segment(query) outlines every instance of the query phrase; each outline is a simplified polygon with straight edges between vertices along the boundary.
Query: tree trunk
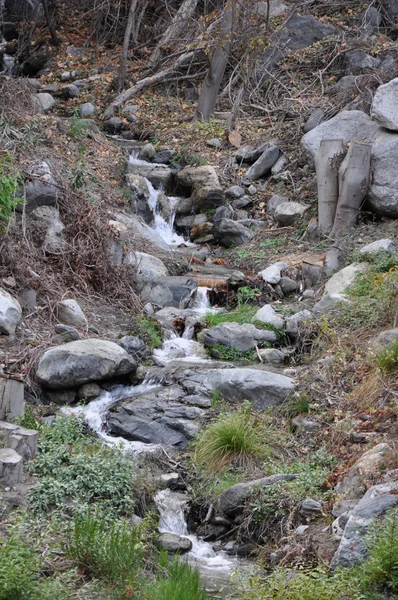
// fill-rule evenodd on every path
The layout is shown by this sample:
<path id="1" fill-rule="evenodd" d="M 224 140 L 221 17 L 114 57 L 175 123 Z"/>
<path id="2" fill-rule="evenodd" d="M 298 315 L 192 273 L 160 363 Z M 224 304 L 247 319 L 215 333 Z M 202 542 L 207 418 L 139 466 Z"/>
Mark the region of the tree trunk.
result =
<path id="1" fill-rule="evenodd" d="M 334 224 L 331 233 L 331 237 L 337 239 L 349 230 L 355 223 L 362 203 L 367 192 L 370 178 L 370 170 L 371 144 L 352 141 L 346 156 L 339 169 L 339 186 L 340 190 Z"/>
<path id="2" fill-rule="evenodd" d="M 221 24 L 220 39 L 212 57 L 208 73 L 203 83 L 198 101 L 196 113 L 199 120 L 207 121 L 214 113 L 219 90 L 225 71 L 230 53 L 231 52 L 233 27 L 237 17 L 238 9 L 235 0 L 229 0 L 224 12 Z"/>
<path id="3" fill-rule="evenodd" d="M 133 86 L 120 94 L 104 112 L 103 118 L 106 120 L 114 114 L 114 110 L 120 107 L 125 102 L 135 95 L 146 89 L 163 81 L 170 75 L 176 71 L 182 66 L 191 61 L 195 57 L 196 51 L 190 52 L 182 55 L 169 67 L 149 77 L 146 77 L 140 80 Z"/>
<path id="4" fill-rule="evenodd" d="M 172 20 L 171 23 L 164 33 L 150 56 L 148 63 L 148 68 L 153 68 L 158 63 L 162 56 L 163 50 L 171 41 L 178 40 L 186 28 L 188 23 L 195 11 L 199 0 L 184 0 L 182 4 Z"/>
<path id="5" fill-rule="evenodd" d="M 318 194 L 318 228 L 322 234 L 328 235 L 333 228 L 339 191 L 338 173 L 339 163 L 344 152 L 344 144 L 342 140 L 322 140 L 318 151 L 315 158 L 315 165 L 317 178 Z"/>
<path id="6" fill-rule="evenodd" d="M 59 46 L 61 42 L 56 32 L 54 24 L 54 9 L 51 15 L 49 9 L 48 0 L 41 0 L 43 7 L 47 24 L 50 34 L 53 46 Z"/>
<path id="7" fill-rule="evenodd" d="M 127 68 L 128 53 L 131 35 L 134 23 L 134 19 L 138 0 L 131 0 L 127 23 L 125 31 L 124 38 L 121 55 L 121 60 L 119 70 L 117 87 L 117 91 L 120 92 L 123 88 L 125 83 Z"/>

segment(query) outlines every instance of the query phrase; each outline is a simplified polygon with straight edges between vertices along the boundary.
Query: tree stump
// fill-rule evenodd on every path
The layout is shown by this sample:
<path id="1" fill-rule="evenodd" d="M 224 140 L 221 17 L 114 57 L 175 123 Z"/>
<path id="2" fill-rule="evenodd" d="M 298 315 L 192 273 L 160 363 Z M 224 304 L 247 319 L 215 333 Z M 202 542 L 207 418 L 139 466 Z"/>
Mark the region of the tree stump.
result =
<path id="1" fill-rule="evenodd" d="M 18 452 L 26 461 L 36 457 L 37 453 L 38 432 L 35 430 L 28 429 L 8 422 L 0 421 L 0 439 L 6 448 L 11 448 Z"/>
<path id="2" fill-rule="evenodd" d="M 24 411 L 24 385 L 22 382 L 12 379 L 0 377 L 0 419 L 3 420 L 9 418 L 14 418 L 23 415 Z"/>
<path id="3" fill-rule="evenodd" d="M 21 482 L 23 477 L 23 457 L 11 448 L 5 448 L 0 450 L 0 482 L 5 485 L 13 486 Z"/>

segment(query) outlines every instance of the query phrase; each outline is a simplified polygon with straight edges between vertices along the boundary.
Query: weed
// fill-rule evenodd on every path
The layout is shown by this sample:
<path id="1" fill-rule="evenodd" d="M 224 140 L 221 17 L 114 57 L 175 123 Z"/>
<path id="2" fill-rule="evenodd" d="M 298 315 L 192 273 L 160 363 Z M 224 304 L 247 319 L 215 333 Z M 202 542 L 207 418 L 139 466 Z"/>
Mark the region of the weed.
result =
<path id="1" fill-rule="evenodd" d="M 239 361 L 241 360 L 254 361 L 258 360 L 254 351 L 254 350 L 243 351 L 220 344 L 215 344 L 210 347 L 206 348 L 207 354 L 211 357 L 216 357 L 219 359 L 227 361 Z M 265 344 L 270 345 L 265 342 L 260 347 L 264 347 Z"/>
<path id="2" fill-rule="evenodd" d="M 213 410 L 217 407 L 219 399 L 219 392 L 216 388 L 216 390 L 214 390 L 213 395 L 211 399 L 211 407 Z"/>
<path id="3" fill-rule="evenodd" d="M 146 339 L 151 350 L 158 348 L 162 345 L 162 331 L 160 325 L 155 321 L 147 316 L 141 315 L 137 317 L 137 322 L 141 333 Z"/>
<path id="4" fill-rule="evenodd" d="M 285 243 L 285 240 L 278 238 L 271 238 L 269 239 L 263 240 L 259 245 L 260 248 L 275 249 L 282 247 Z"/>
<path id="5" fill-rule="evenodd" d="M 0 158 L 0 233 L 5 231 L 12 214 L 16 207 L 23 202 L 23 199 L 16 196 L 16 194 L 22 182 L 22 174 L 14 169 L 12 165 L 12 158 L 10 154 L 6 153 Z"/>
<path id="6" fill-rule="evenodd" d="M 30 546 L 15 537 L 10 537 L 1 545 L 0 552 L 0 600 L 36 600 L 39 596 L 39 592 L 37 580 L 38 576 L 38 558 Z"/>
<path id="7" fill-rule="evenodd" d="M 155 581 L 147 585 L 140 596 L 141 600 L 206 600 L 208 597 L 201 584 L 198 571 L 185 562 L 179 562 L 178 557 L 174 557 L 172 561 L 168 563 L 167 553 L 162 553 L 159 558 L 157 567 L 158 571 Z"/>
<path id="8" fill-rule="evenodd" d="M 239 288 L 237 292 L 238 304 L 241 305 L 247 304 L 255 301 L 255 299 L 261 295 L 261 291 L 257 288 L 252 288 L 248 286 L 243 286 L 245 287 Z"/>
<path id="9" fill-rule="evenodd" d="M 70 138 L 75 139 L 82 137 L 83 133 L 85 136 L 91 128 L 92 124 L 89 120 L 80 118 L 76 113 L 70 118 L 70 122 L 67 134 Z"/>
<path id="10" fill-rule="evenodd" d="M 292 419 L 297 416 L 309 412 L 310 406 L 307 398 L 305 394 L 297 394 L 289 397 L 287 401 L 280 407 L 280 412 L 288 418 Z"/>
<path id="11" fill-rule="evenodd" d="M 376 356 L 376 362 L 378 367 L 381 371 L 388 372 L 392 372 L 397 370 L 398 366 L 398 341 L 392 342 L 392 344 L 378 352 Z"/>

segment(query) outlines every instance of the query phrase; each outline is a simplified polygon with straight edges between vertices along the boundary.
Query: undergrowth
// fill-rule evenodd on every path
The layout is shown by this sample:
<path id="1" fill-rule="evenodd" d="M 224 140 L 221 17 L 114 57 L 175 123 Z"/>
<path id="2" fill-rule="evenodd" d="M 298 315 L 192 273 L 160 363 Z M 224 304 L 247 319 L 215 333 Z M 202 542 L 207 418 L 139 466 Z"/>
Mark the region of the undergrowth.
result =
<path id="1" fill-rule="evenodd" d="M 143 315 L 139 315 L 137 318 L 137 322 L 140 334 L 144 337 L 151 351 L 156 348 L 159 348 L 162 344 L 162 330 L 159 324 L 154 320 L 150 317 Z"/>
<path id="2" fill-rule="evenodd" d="M 0 158 L 0 233 L 3 233 L 6 229 L 9 221 L 16 207 L 23 202 L 22 198 L 15 196 L 22 182 L 22 174 L 13 167 L 11 154 L 5 152 Z"/>

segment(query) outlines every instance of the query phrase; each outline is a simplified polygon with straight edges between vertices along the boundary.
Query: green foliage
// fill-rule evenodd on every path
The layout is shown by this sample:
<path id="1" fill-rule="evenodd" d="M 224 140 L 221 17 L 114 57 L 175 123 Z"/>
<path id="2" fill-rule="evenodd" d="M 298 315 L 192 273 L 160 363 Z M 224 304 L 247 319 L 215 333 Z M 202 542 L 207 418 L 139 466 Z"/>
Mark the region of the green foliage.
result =
<path id="1" fill-rule="evenodd" d="M 238 304 L 241 305 L 247 304 L 255 301 L 256 298 L 260 295 L 261 295 L 261 291 L 257 288 L 252 288 L 248 286 L 244 286 L 237 291 Z"/>
<path id="2" fill-rule="evenodd" d="M 75 515 L 74 526 L 69 535 L 68 555 L 78 567 L 82 568 L 89 574 L 94 577 L 100 578 L 110 583 L 117 583 L 119 587 L 125 588 L 133 583 L 137 576 L 143 553 L 143 546 L 141 542 L 139 529 L 129 526 L 125 520 L 117 520 L 110 523 L 103 517 L 99 517 L 89 510 L 85 515 Z"/>
<path id="3" fill-rule="evenodd" d="M 0 233 L 4 232 L 6 229 L 11 216 L 16 207 L 23 202 L 22 198 L 16 197 L 16 194 L 22 182 L 22 174 L 14 169 L 12 165 L 12 158 L 10 154 L 6 153 L 0 158 Z"/>
<path id="4" fill-rule="evenodd" d="M 242 351 L 220 344 L 215 344 L 210 347 L 206 348 L 207 354 L 212 357 L 217 356 L 219 359 L 227 361 L 237 361 L 241 360 L 256 361 L 256 355 L 254 350 Z M 260 346 L 264 348 L 264 343 Z"/>
<path id="5" fill-rule="evenodd" d="M 270 239 L 263 240 L 259 245 L 260 248 L 275 249 L 282 247 L 286 242 L 283 239 L 279 238 L 268 238 Z"/>
<path id="6" fill-rule="evenodd" d="M 235 309 L 228 312 L 207 313 L 204 317 L 206 327 L 212 327 L 225 322 L 235 322 L 241 324 L 251 323 L 254 315 L 257 311 L 259 307 L 251 306 L 246 304 L 242 304 L 235 308 Z"/>
<path id="7" fill-rule="evenodd" d="M 147 316 L 141 315 L 137 317 L 137 321 L 140 332 L 140 334 L 144 336 L 147 342 L 150 349 L 152 350 L 161 346 L 162 344 L 162 331 L 160 325 L 154 320 Z"/>
<path id="8" fill-rule="evenodd" d="M 269 458 L 272 454 L 277 434 L 275 430 L 267 421 L 265 416 L 252 412 L 252 407 L 248 402 L 244 402 L 240 408 L 233 412 L 221 414 L 218 419 L 202 430 L 196 439 L 194 446 L 195 450 L 194 461 L 201 470 L 219 471 L 232 464 L 241 466 L 256 460 Z"/>
<path id="9" fill-rule="evenodd" d="M 295 394 L 290 396 L 284 404 L 280 408 L 280 412 L 284 415 L 290 419 L 292 419 L 299 415 L 309 412 L 310 406 L 307 398 L 305 394 Z"/>
<path id="10" fill-rule="evenodd" d="M 41 426 L 40 422 L 36 420 L 36 418 L 34 414 L 33 407 L 27 404 L 25 407 L 24 413 L 22 416 L 15 418 L 14 422 L 19 425 L 28 429 L 40 430 Z"/>
<path id="11" fill-rule="evenodd" d="M 81 118 L 75 113 L 70 119 L 69 126 L 67 134 L 70 138 L 75 139 L 81 138 L 83 135 L 86 136 L 88 131 L 90 130 L 92 125 L 90 120 Z"/>
<path id="12" fill-rule="evenodd" d="M 30 467 L 31 473 L 41 479 L 29 493 L 30 507 L 37 513 L 43 513 L 50 510 L 59 509 L 69 513 L 85 512 L 88 506 L 94 503 L 110 517 L 128 513 L 132 510 L 132 492 L 133 474 L 132 463 L 123 457 L 120 451 L 102 446 L 98 440 L 83 433 L 83 425 L 76 419 L 63 418 L 56 420 L 53 425 L 42 430 L 39 443 L 39 455 Z"/>
<path id="13" fill-rule="evenodd" d="M 37 581 L 38 575 L 38 558 L 30 546 L 19 539 L 15 537 L 10 537 L 1 545 L 0 552 L 0 600 L 36 600 L 39 596 L 39 589 Z"/>
<path id="14" fill-rule="evenodd" d="M 386 348 L 379 351 L 376 356 L 376 363 L 380 370 L 386 372 L 390 373 L 396 371 L 398 368 L 398 341 L 395 341 Z"/>
<path id="15" fill-rule="evenodd" d="M 162 553 L 158 560 L 158 572 L 155 581 L 148 583 L 139 595 L 140 600 L 207 600 L 208 597 L 200 583 L 198 571 L 185 562 L 180 562 L 177 556 L 168 564 L 167 553 Z"/>

